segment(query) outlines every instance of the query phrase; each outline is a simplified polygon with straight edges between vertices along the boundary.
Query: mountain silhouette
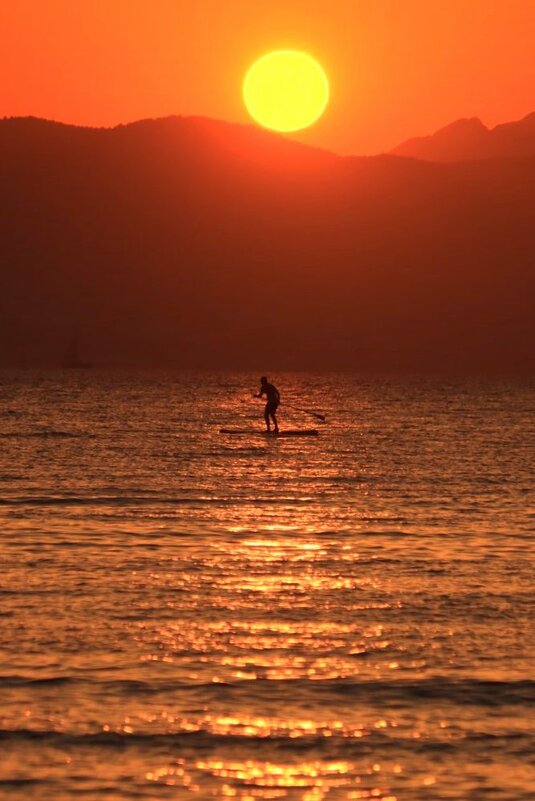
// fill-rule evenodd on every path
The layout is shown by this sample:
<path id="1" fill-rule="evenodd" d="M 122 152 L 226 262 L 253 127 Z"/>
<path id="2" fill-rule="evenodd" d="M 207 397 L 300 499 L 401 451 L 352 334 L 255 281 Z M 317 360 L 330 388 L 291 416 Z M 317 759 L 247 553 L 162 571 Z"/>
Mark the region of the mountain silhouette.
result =
<path id="1" fill-rule="evenodd" d="M 535 158 L 522 156 L 441 165 L 390 155 L 367 158 L 343 158 L 252 127 L 195 118 L 174 117 L 103 129 L 82 128 L 29 118 L 0 120 L 0 366 L 60 365 L 74 329 L 83 341 L 84 358 L 96 366 L 277 369 L 352 369 L 364 371 L 529 372 L 535 368 L 534 270 Z"/>
<path id="2" fill-rule="evenodd" d="M 461 119 L 441 129 L 433 135 L 409 139 L 390 152 L 396 155 L 444 163 L 478 159 L 524 157 L 535 157 L 535 112 L 519 121 L 503 124 L 491 129 L 487 128 L 478 118 Z"/>

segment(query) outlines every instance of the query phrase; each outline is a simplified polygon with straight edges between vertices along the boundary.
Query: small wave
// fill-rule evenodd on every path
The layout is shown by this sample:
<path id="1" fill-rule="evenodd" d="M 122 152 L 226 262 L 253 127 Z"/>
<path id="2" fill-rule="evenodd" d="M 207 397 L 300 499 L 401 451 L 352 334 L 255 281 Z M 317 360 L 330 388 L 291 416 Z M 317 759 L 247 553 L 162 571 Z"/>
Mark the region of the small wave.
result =
<path id="1" fill-rule="evenodd" d="M 72 432 L 57 430 L 38 430 L 40 431 L 22 432 L 18 431 L 14 432 L 4 432 L 0 433 L 0 438 L 23 439 L 58 438 L 81 439 L 88 439 L 95 438 L 96 435 L 89 432 Z"/>
<path id="2" fill-rule="evenodd" d="M 49 784 L 50 782 L 41 779 L 27 778 L 19 778 L 15 779 L 0 779 L 0 788 L 3 787 L 8 788 L 12 787 L 13 788 L 37 785 L 41 786 L 45 784 Z"/>
<path id="3" fill-rule="evenodd" d="M 103 731 L 77 734 L 52 730 L 14 729 L 0 729 L 0 742 L 18 741 L 43 742 L 62 746 L 95 745 L 117 746 L 122 748 L 127 744 L 160 747 L 187 743 L 197 746 L 203 744 L 212 746 L 232 743 L 250 746 L 252 741 L 259 742 L 288 742 L 289 738 L 284 734 L 265 737 L 247 735 L 234 733 L 230 734 L 215 734 L 201 730 L 195 731 L 160 732 L 154 733 L 111 731 Z M 313 735 L 309 738 L 299 738 L 319 744 L 326 743 L 326 738 Z"/>
<path id="4" fill-rule="evenodd" d="M 327 737 L 321 734 L 311 734 L 296 738 L 284 733 L 272 733 L 268 735 L 246 734 L 239 732 L 220 734 L 201 730 L 166 732 L 123 731 L 65 732 L 47 729 L 39 730 L 21 728 L 17 729 L 0 729 L 0 742 L 5 746 L 27 744 L 53 747 L 61 749 L 97 746 L 100 750 L 104 746 L 108 749 L 142 748 L 146 751 L 179 749 L 183 752 L 189 750 L 198 756 L 199 749 L 210 751 L 221 748 L 243 748 L 248 753 L 264 748 L 284 749 L 285 753 L 298 754 L 312 750 L 317 753 L 333 754 L 333 747 L 338 758 L 378 754 L 378 748 L 385 755 L 414 757 L 415 744 L 411 738 L 400 738 L 390 731 L 364 730 L 358 738 L 336 734 Z M 461 758 L 466 759 L 467 753 L 482 754 L 486 759 L 492 754 L 530 757 L 534 742 L 529 734 L 512 733 L 495 735 L 484 732 L 474 732 L 451 741 L 430 736 L 418 740 L 417 748 L 420 755 L 427 754 L 433 758 L 439 754 L 448 754 L 454 759 Z"/>
<path id="5" fill-rule="evenodd" d="M 528 680 L 508 682 L 472 679 L 453 680 L 442 678 L 434 678 L 417 682 L 404 681 L 390 682 L 372 681 L 374 682 L 350 683 L 341 681 L 328 685 L 328 689 L 352 696 L 379 694 L 382 700 L 401 702 L 405 700 L 422 701 L 440 699 L 463 705 L 498 707 L 508 704 L 535 704 L 535 682 Z"/>
<path id="6" fill-rule="evenodd" d="M 430 700 L 441 700 L 456 704 L 489 707 L 518 704 L 529 705 L 535 704 L 535 681 L 523 680 L 508 682 L 467 679 L 457 681 L 443 678 L 433 678 L 424 681 L 414 682 L 401 680 L 393 682 L 376 680 L 370 681 L 320 680 L 314 681 L 314 692 L 319 694 L 326 693 L 342 694 L 353 699 L 362 697 L 383 703 L 408 704 Z M 140 680 L 109 679 L 97 680 L 83 676 L 52 676 L 40 678 L 29 678 L 18 675 L 0 676 L 0 683 L 5 687 L 56 685 L 80 685 L 117 694 L 161 694 L 205 690 L 218 694 L 229 691 L 248 694 L 254 684 L 255 693 L 266 691 L 272 696 L 279 691 L 284 698 L 300 680 L 290 679 L 273 681 L 268 679 L 259 678 L 243 687 L 240 683 L 224 682 L 216 684 L 209 682 L 157 682 L 151 683 Z"/>
<path id="7" fill-rule="evenodd" d="M 29 679 L 21 676 L 13 675 L 7 676 L 0 676 L 0 684 L 4 687 L 25 687 L 47 685 L 53 686 L 67 684 L 76 683 L 77 680 L 67 677 L 53 677 Z"/>
<path id="8" fill-rule="evenodd" d="M 78 496 L 48 497 L 42 496 L 40 497 L 30 497 L 6 499 L 0 499 L 0 506 L 121 506 L 151 504 L 155 503 L 155 498 L 135 497 L 105 496 L 96 496 L 91 498 Z M 198 503 L 197 499 L 171 499 L 157 499 L 157 504 L 177 504 Z"/>
<path id="9" fill-rule="evenodd" d="M 0 506 L 53 506 L 57 505 L 96 506 L 124 506 L 151 505 L 155 504 L 173 506 L 187 505 L 194 506 L 240 506 L 244 504 L 259 506 L 267 503 L 271 506 L 291 503 L 295 505 L 302 505 L 312 503 L 315 499 L 307 497 L 294 498 L 290 497 L 243 498 L 203 497 L 179 497 L 109 496 L 86 497 L 76 496 L 48 496 L 34 497 L 0 498 Z"/>

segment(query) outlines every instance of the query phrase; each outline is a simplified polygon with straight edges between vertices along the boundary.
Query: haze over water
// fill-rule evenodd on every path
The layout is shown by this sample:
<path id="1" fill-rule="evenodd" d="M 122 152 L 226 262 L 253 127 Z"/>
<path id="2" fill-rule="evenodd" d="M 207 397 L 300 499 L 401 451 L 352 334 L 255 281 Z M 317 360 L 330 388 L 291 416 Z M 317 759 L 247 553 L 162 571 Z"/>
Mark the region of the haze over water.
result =
<path id="1" fill-rule="evenodd" d="M 277 440 L 218 435 L 219 426 L 262 427 L 262 403 L 250 399 L 258 378 L 249 374 L 114 373 L 66 371 L 2 373 L 0 385 L 0 559 L 0 798 L 45 801 L 196 798 L 283 799 L 298 801 L 470 799 L 529 801 L 535 786 L 533 547 L 535 530 L 533 383 L 366 379 L 348 375 L 272 375 L 284 399 L 319 410 L 328 416 L 318 438 Z M 317 425 L 282 405 L 281 428 Z"/>

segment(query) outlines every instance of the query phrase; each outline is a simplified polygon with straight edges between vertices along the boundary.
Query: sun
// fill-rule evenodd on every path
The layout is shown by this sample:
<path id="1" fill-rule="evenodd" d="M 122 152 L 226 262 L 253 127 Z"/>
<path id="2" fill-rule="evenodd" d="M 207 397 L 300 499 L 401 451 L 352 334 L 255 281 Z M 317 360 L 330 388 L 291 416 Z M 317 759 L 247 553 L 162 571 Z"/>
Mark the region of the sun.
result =
<path id="1" fill-rule="evenodd" d="M 329 101 L 329 81 L 321 65 L 310 55 L 302 51 L 290 50 L 280 50 L 267 53 L 254 62 L 246 74 L 243 85 L 243 96 L 246 108 L 254 120 L 264 127 L 281 132 L 297 131 L 311 126 L 323 113 Z"/>

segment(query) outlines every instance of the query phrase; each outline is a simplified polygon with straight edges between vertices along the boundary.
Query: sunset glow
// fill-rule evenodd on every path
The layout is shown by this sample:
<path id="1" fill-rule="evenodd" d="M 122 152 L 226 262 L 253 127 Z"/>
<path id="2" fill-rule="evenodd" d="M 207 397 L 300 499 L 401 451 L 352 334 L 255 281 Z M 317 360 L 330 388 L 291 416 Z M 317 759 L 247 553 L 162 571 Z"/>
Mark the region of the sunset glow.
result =
<path id="1" fill-rule="evenodd" d="M 321 124 L 302 129 L 298 137 L 310 144 L 342 154 L 372 154 L 388 150 L 410 137 L 427 134 L 463 116 L 477 116 L 490 126 L 517 119 L 531 112 L 535 88 L 533 57 L 534 3 L 529 0 L 490 3 L 486 0 L 446 3 L 410 0 L 401 3 L 304 0 L 272 0 L 268 3 L 211 0 L 195 3 L 160 0 L 152 10 L 144 3 L 113 0 L 103 3 L 28 0 L 2 3 L 0 65 L 0 116 L 34 116 L 88 126 L 112 126 L 130 121 L 172 115 L 198 115 L 240 123 L 250 121 L 241 90 L 245 72 L 264 52 L 288 48 L 304 50 L 320 62 L 330 81 L 333 101 Z"/>

